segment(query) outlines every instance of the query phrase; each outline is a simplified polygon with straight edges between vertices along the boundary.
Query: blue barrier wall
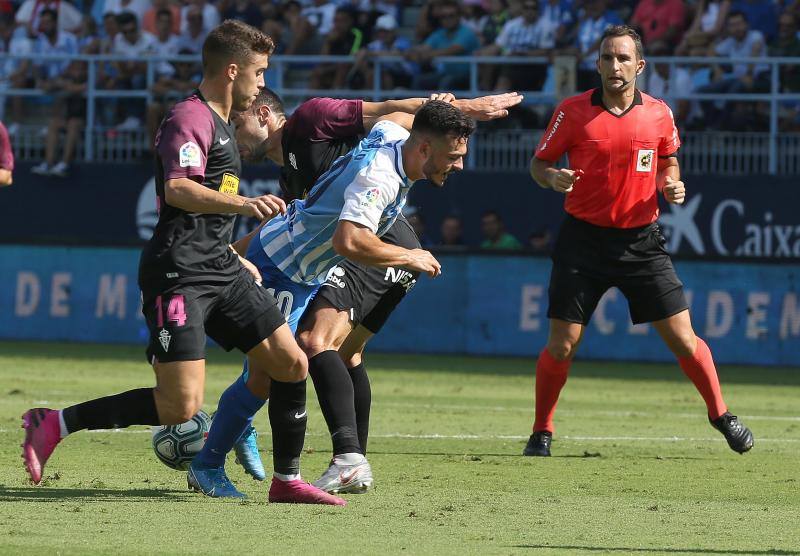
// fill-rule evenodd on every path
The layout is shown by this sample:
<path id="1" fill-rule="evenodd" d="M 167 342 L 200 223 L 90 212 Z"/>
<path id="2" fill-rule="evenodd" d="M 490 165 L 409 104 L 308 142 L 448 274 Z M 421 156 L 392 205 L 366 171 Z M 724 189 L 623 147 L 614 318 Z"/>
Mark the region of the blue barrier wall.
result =
<path id="1" fill-rule="evenodd" d="M 521 256 L 464 256 L 442 255 L 443 275 L 435 280 L 422 278 L 411 295 L 400 306 L 383 332 L 374 340 L 373 349 L 387 351 L 520 355 L 533 356 L 540 350 L 546 338 L 547 285 L 551 263 L 546 259 Z M 0 338 L 14 339 L 144 343 L 146 334 L 140 312 L 136 275 L 139 249 L 0 246 Z M 800 365 L 800 264 L 711 263 L 683 261 L 676 264 L 691 301 L 695 329 L 708 340 L 719 363 L 734 363 Z M 649 325 L 631 327 L 624 297 L 614 289 L 602 300 L 585 336 L 580 353 L 585 358 L 664 361 L 673 359 Z"/>

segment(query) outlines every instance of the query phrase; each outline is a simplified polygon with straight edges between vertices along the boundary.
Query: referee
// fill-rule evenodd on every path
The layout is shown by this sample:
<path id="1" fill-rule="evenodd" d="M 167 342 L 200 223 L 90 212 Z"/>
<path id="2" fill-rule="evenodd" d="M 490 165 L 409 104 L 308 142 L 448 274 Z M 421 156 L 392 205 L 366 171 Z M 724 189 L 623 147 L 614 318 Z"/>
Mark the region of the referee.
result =
<path id="1" fill-rule="evenodd" d="M 535 392 L 535 423 L 523 455 L 549 457 L 556 403 L 586 326 L 602 295 L 611 287 L 617 287 L 627 299 L 633 324 L 651 322 L 705 401 L 711 425 L 723 434 L 732 450 L 743 453 L 753 448 L 753 433 L 726 409 L 710 349 L 693 331 L 683 287 L 664 248 L 665 241 L 656 222 L 658 215 L 657 193 L 661 191 L 668 203 L 683 204 L 685 191 L 676 157 L 680 142 L 671 111 L 665 103 L 636 90 L 636 80 L 646 65 L 638 32 L 627 26 L 611 26 L 603 33 L 597 66 L 602 87 L 566 99 L 557 107 L 531 161 L 530 172 L 537 184 L 565 195 L 566 216 L 555 245 L 549 289 L 549 338 L 537 361 Z M 554 165 L 566 152 L 570 168 L 556 169 Z"/>

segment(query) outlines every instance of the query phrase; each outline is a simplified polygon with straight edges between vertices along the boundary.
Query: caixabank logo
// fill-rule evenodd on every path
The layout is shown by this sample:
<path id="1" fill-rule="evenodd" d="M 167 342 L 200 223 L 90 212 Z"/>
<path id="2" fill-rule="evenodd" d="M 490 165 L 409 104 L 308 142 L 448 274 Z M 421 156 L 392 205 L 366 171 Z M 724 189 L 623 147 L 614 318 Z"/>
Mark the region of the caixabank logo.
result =
<path id="1" fill-rule="evenodd" d="M 796 210 L 778 204 L 767 207 L 736 198 L 728 198 L 712 201 L 704 199 L 703 193 L 695 193 L 684 205 L 670 205 L 663 211 L 659 221 L 663 228 L 667 239 L 666 249 L 673 254 L 720 257 L 800 259 L 800 216 Z"/>

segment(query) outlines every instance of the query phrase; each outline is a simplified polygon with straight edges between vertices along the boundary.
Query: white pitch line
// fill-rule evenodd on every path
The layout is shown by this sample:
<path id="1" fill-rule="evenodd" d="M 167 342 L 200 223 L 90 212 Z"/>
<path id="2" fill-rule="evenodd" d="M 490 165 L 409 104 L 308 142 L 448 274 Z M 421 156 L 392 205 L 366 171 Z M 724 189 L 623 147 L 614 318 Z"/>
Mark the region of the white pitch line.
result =
<path id="1" fill-rule="evenodd" d="M 388 434 L 372 434 L 369 438 L 400 439 L 436 440 L 528 440 L 528 435 L 485 435 L 463 434 L 448 435 L 435 433 L 425 434 L 386 433 Z M 650 437 L 628 436 L 577 436 L 566 435 L 555 437 L 558 440 L 593 441 L 649 442 L 723 442 L 725 438 L 717 437 Z M 128 434 L 151 434 L 150 430 L 132 429 L 111 429 L 107 430 L 97 430 L 85 431 L 91 433 Z M 783 443 L 800 443 L 800 438 L 757 438 L 756 443 L 768 442 Z M 309 433 L 305 436 L 316 437 L 328 437 L 326 433 Z M 15 433 L 20 431 L 5 429 L 0 429 L 0 433 Z M 264 435 L 269 437 L 269 432 Z"/>
<path id="2" fill-rule="evenodd" d="M 480 411 L 533 413 L 533 407 L 515 407 L 493 406 L 433 404 L 418 404 L 398 402 L 379 402 L 375 404 L 384 407 L 404 407 L 425 409 L 429 410 Z M 635 411 L 617 411 L 595 410 L 578 411 L 570 410 L 559 410 L 559 415 L 599 415 L 617 417 L 656 417 L 663 418 L 668 417 L 694 419 L 702 416 L 702 410 L 698 413 L 682 413 Z M 741 419 L 771 421 L 800 422 L 800 416 L 775 416 L 739 415 Z"/>
<path id="3" fill-rule="evenodd" d="M 399 402 L 378 402 L 375 404 L 384 407 L 409 408 L 424 409 L 430 411 L 443 411 L 447 410 L 458 411 L 464 411 L 517 412 L 533 414 L 533 407 L 516 407 L 446 404 L 419 404 Z M 614 417 L 648 417 L 693 419 L 702 418 L 703 414 L 701 409 L 696 413 L 679 413 L 667 412 L 633 411 L 590 410 L 580 411 L 563 409 L 558 411 L 558 415 L 579 416 L 590 416 L 594 415 Z M 774 416 L 752 415 L 738 415 L 742 420 L 761 421 L 794 422 L 800 422 L 800 416 L 792 416 L 780 415 Z M 53 402 L 54 406 L 65 407 L 79 403 L 72 400 Z M 43 399 L 32 403 L 36 406 L 46 406 L 51 403 Z"/>

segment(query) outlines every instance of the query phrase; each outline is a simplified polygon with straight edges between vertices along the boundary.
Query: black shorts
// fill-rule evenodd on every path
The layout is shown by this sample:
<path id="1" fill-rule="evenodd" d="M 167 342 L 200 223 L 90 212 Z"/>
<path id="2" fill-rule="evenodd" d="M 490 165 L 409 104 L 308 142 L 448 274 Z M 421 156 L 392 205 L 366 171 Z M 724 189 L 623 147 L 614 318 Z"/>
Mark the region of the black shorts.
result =
<path id="1" fill-rule="evenodd" d="M 384 268 L 372 267 L 345 260 L 330 272 L 325 283 L 321 286 L 306 312 L 313 311 L 315 306 L 323 300 L 337 309 L 350 312 L 351 321 L 356 325 L 360 324 L 372 333 L 377 335 L 393 311 L 416 283 L 419 273 L 397 268 Z M 395 223 L 381 239 L 387 243 L 410 249 L 419 249 L 420 245 L 418 238 L 408 222 L 400 216 Z"/>
<path id="2" fill-rule="evenodd" d="M 662 320 L 689 308 L 681 285 L 664 245 L 665 240 L 657 223 L 634 229 L 623 229 L 599 227 L 567 215 L 557 238 L 553 253 L 553 266 L 550 280 L 548 317 L 586 325 L 603 294 L 611 287 L 617 287 L 627 299 L 632 322 L 636 324 Z"/>
<path id="3" fill-rule="evenodd" d="M 227 284 L 215 284 L 197 283 L 167 286 L 142 284 L 143 313 L 151 336 L 146 353 L 149 362 L 169 362 L 205 359 L 206 334 L 227 351 L 237 348 L 245 354 L 286 322 L 273 297 L 263 288 L 257 285 L 249 272 L 242 267 Z"/>

